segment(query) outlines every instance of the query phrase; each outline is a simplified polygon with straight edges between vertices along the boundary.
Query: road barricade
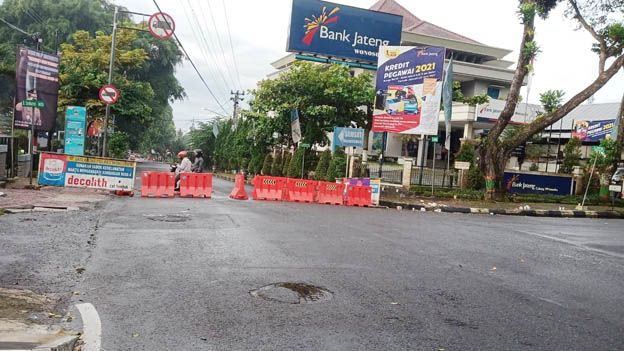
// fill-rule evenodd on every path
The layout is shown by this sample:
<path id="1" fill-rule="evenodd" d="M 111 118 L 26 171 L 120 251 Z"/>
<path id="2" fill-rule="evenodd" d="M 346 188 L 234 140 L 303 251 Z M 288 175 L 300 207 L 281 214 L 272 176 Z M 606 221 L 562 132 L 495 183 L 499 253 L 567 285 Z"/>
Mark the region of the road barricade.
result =
<path id="1" fill-rule="evenodd" d="M 366 206 L 368 207 L 372 206 L 371 196 L 372 190 L 370 186 L 362 186 L 347 184 L 346 206 L 357 206 L 362 207 Z"/>
<path id="2" fill-rule="evenodd" d="M 254 187 L 252 192 L 252 196 L 254 200 L 268 200 L 281 201 L 283 197 L 283 192 L 285 183 L 287 178 L 266 176 L 255 176 L 252 182 Z"/>
<path id="3" fill-rule="evenodd" d="M 207 198 L 211 198 L 212 190 L 212 173 L 180 173 L 180 197 L 191 197 L 198 198 L 202 197 Z"/>
<path id="4" fill-rule="evenodd" d="M 287 178 L 286 185 L 287 190 L 286 195 L 286 200 L 290 202 L 300 202 L 313 203 L 316 192 L 316 187 L 317 181 L 311 180 L 297 179 L 291 178 Z"/>
<path id="5" fill-rule="evenodd" d="M 237 174 L 235 180 L 234 188 L 230 194 L 229 197 L 235 199 L 247 200 L 248 198 L 247 191 L 246 193 L 245 186 L 245 176 L 241 174 Z"/>
<path id="6" fill-rule="evenodd" d="M 321 204 L 344 205 L 344 194 L 345 184 L 340 184 L 329 182 L 319 181 L 318 186 L 317 203 Z"/>
<path id="7" fill-rule="evenodd" d="M 165 196 L 169 198 L 174 198 L 175 178 L 175 174 L 170 172 L 154 172 L 144 171 L 142 174 L 141 197 L 161 197 Z"/>

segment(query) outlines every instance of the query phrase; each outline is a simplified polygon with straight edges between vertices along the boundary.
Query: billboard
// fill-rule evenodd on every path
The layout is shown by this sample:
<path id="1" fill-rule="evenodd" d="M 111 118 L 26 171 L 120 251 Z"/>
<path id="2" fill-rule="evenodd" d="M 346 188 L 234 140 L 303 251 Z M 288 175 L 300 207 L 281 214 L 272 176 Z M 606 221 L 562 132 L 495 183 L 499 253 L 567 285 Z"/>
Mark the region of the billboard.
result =
<path id="1" fill-rule="evenodd" d="M 573 178 L 570 176 L 550 175 L 538 174 L 531 174 L 515 172 L 505 172 L 504 177 L 507 191 L 512 193 L 533 194 L 569 195 L 573 193 Z"/>
<path id="2" fill-rule="evenodd" d="M 507 101 L 496 99 L 490 97 L 489 102 L 477 105 L 476 112 L 477 121 L 482 122 L 495 123 L 499 117 L 503 110 Z M 512 124 L 519 125 L 533 122 L 541 112 L 532 105 L 522 104 L 518 103 L 515 111 L 509 123 Z"/>
<path id="3" fill-rule="evenodd" d="M 16 68 L 16 105 L 15 120 L 14 124 L 16 128 L 30 128 L 33 119 L 35 123 L 35 129 L 45 131 L 52 131 L 55 127 L 59 83 L 58 79 L 59 57 L 25 47 L 21 46 L 18 48 Z M 21 102 L 25 100 L 43 100 L 45 103 L 45 108 L 23 107 Z"/>
<path id="4" fill-rule="evenodd" d="M 614 126 L 615 124 L 615 120 L 610 120 L 581 121 L 575 121 L 572 136 L 578 138 L 584 142 L 598 142 L 602 139 L 610 139 L 612 135 Z"/>
<path id="5" fill-rule="evenodd" d="M 287 51 L 320 54 L 333 57 L 339 57 L 352 59 L 360 61 L 377 63 L 378 48 L 383 45 L 399 45 L 401 40 L 402 22 L 402 16 L 379 12 L 322 1 L 314 0 L 293 0 L 290 25 L 287 43 Z"/>
<path id="6" fill-rule="evenodd" d="M 442 79 L 444 67 L 445 48 L 438 47 L 380 46 L 376 85 L 376 94 L 374 108 L 372 130 L 376 132 L 387 132 L 409 134 L 437 135 L 439 114 L 442 92 Z"/>
<path id="7" fill-rule="evenodd" d="M 97 157 L 89 157 L 60 154 L 42 152 L 39 165 L 39 184 L 73 187 L 89 188 L 109 190 L 132 190 L 134 185 L 135 161 L 128 161 Z"/>
<path id="8" fill-rule="evenodd" d="M 68 106 L 66 112 L 65 135 L 65 142 L 64 149 L 65 153 L 73 155 L 84 155 L 84 148 L 86 128 L 86 108 L 84 107 Z"/>

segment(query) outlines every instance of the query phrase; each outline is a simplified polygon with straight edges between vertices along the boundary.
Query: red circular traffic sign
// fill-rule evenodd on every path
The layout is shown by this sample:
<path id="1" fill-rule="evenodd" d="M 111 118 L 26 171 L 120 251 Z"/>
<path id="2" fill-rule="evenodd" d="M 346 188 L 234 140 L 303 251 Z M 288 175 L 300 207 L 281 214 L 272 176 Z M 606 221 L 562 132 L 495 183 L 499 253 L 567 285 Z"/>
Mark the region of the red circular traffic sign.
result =
<path id="1" fill-rule="evenodd" d="M 158 12 L 149 17 L 148 24 L 149 30 L 151 34 L 158 38 L 162 39 L 166 39 L 172 36 L 174 32 L 175 28 L 175 23 L 172 17 L 166 13 L 162 12 Z"/>
<path id="2" fill-rule="evenodd" d="M 108 104 L 112 104 L 116 102 L 119 98 L 119 92 L 114 86 L 110 85 L 105 85 L 100 89 L 99 93 L 99 97 L 102 102 Z"/>

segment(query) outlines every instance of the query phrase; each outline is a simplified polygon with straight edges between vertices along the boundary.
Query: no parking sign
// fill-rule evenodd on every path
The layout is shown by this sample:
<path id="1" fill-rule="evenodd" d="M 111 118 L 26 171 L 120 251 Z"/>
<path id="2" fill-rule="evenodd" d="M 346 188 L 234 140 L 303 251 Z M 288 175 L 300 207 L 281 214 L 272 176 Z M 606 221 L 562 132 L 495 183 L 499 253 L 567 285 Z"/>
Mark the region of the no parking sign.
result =
<path id="1" fill-rule="evenodd" d="M 159 12 L 152 15 L 149 19 L 148 24 L 149 30 L 151 34 L 158 38 L 162 39 L 166 39 L 172 36 L 174 32 L 175 28 L 175 23 L 171 16 L 163 12 Z"/>

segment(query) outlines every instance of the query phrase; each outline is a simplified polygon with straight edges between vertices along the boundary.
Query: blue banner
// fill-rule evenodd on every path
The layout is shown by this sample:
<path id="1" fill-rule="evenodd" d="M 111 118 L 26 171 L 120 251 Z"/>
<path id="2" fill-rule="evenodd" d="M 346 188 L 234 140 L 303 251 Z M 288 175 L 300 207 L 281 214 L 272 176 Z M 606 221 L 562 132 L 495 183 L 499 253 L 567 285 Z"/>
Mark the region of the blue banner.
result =
<path id="1" fill-rule="evenodd" d="M 291 52 L 304 52 L 346 58 L 375 63 L 377 62 L 378 50 L 379 46 L 400 45 L 402 26 L 402 16 L 363 9 L 317 0 L 293 0 L 287 50 Z"/>
<path id="2" fill-rule="evenodd" d="M 81 156 L 84 155 L 84 148 L 86 128 L 86 108 L 78 106 L 68 106 L 66 112 L 65 135 L 65 153 L 71 155 L 77 155 Z"/>
<path id="3" fill-rule="evenodd" d="M 352 128 L 347 128 L 335 127 L 333 136 L 332 149 L 334 150 L 336 146 L 355 147 L 363 147 L 364 141 L 365 133 L 364 129 Z"/>
<path id="4" fill-rule="evenodd" d="M 615 120 L 597 120 L 593 121 L 575 121 L 574 125 L 573 136 L 585 142 L 597 142 L 603 139 L 608 139 L 612 138 L 612 134 L 614 130 Z"/>
<path id="5" fill-rule="evenodd" d="M 573 178 L 568 176 L 547 175 L 539 174 L 531 174 L 515 172 L 505 172 L 504 177 L 507 191 L 512 193 L 531 194 L 571 195 L 573 191 Z"/>

